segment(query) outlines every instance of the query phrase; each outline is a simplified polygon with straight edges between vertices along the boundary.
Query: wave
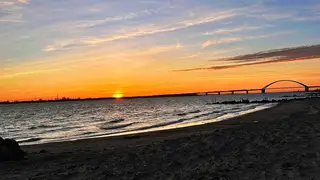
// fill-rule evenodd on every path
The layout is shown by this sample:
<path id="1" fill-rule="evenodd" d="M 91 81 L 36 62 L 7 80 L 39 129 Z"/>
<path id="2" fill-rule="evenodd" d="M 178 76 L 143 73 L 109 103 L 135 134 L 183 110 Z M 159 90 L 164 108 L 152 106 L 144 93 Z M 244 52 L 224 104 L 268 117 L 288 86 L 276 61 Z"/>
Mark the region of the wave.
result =
<path id="1" fill-rule="evenodd" d="M 51 128 L 58 127 L 58 125 L 44 125 L 42 124 L 38 126 L 34 126 L 27 128 L 30 130 L 36 129 L 47 128 Z"/>
<path id="2" fill-rule="evenodd" d="M 228 113 L 236 113 L 249 110 L 252 109 L 253 109 L 260 106 L 259 104 L 253 104 L 251 105 L 242 107 L 238 107 L 232 108 L 227 110 Z"/>
<path id="3" fill-rule="evenodd" d="M 17 141 L 19 143 L 23 143 L 34 142 L 42 140 L 44 138 L 28 138 L 28 139 Z"/>
<path id="4" fill-rule="evenodd" d="M 135 131 L 138 130 L 143 130 L 155 128 L 160 127 L 162 127 L 174 124 L 180 123 L 184 121 L 184 119 L 180 119 L 180 120 L 168 122 L 166 123 L 162 123 L 149 126 L 143 127 L 142 127 L 135 129 Z"/>
<path id="5" fill-rule="evenodd" d="M 192 111 L 181 113 L 175 114 L 178 116 L 185 116 L 189 114 L 199 113 L 202 111 L 198 110 L 194 110 Z"/>
<path id="6" fill-rule="evenodd" d="M 107 122 L 112 124 L 122 122 L 126 119 L 120 118 L 115 118 L 112 120 Z"/>
<path id="7" fill-rule="evenodd" d="M 99 128 L 103 130 L 110 130 L 124 128 L 130 126 L 134 124 L 136 124 L 136 122 L 132 122 L 134 123 L 123 124 L 112 126 L 100 126 Z"/>
<path id="8" fill-rule="evenodd" d="M 54 117 L 53 120 L 63 120 L 67 118 L 60 116 L 59 116 L 58 117 Z"/>
<path id="9" fill-rule="evenodd" d="M 164 123 L 157 124 L 149 126 L 143 127 L 141 127 L 134 130 L 145 130 L 154 128 L 163 127 L 171 125 L 180 123 L 194 119 L 210 115 L 212 114 L 221 113 L 221 116 L 227 113 L 223 113 L 220 111 L 213 111 L 211 112 L 205 113 L 198 115 L 187 118 L 182 118 L 175 121 L 172 121 Z"/>
<path id="10" fill-rule="evenodd" d="M 103 122 L 101 123 L 107 125 L 110 124 L 114 124 L 119 123 L 125 121 L 125 119 L 120 117 L 115 117 L 117 118 L 109 118 L 107 119 L 103 118 L 99 118 L 95 121 L 98 122 Z"/>
<path id="11" fill-rule="evenodd" d="M 128 130 L 120 132 L 117 132 L 105 134 L 106 136 L 125 133 L 130 133 L 135 134 L 141 132 L 148 131 L 151 129 L 156 128 L 163 127 L 184 122 L 195 118 L 196 117 L 200 117 L 211 114 L 215 113 L 220 112 L 219 116 L 216 117 L 212 119 L 206 120 L 196 121 L 199 123 L 190 123 L 193 125 L 191 125 L 187 123 L 179 127 L 185 127 L 194 125 L 199 124 L 214 122 L 215 122 L 232 118 L 240 115 L 239 113 L 235 113 L 216 111 L 212 111 L 214 112 L 206 113 L 205 113 L 201 115 L 195 116 L 191 118 L 183 118 L 175 121 L 171 121 L 166 123 L 156 124 L 149 126 L 137 128 L 133 130 Z M 270 108 L 276 104 L 272 104 L 272 105 L 259 106 L 254 108 L 241 111 L 238 112 L 242 112 L 245 114 L 257 111 L 268 108 Z M 165 129 L 172 129 L 170 128 L 162 128 Z"/>
<path id="12" fill-rule="evenodd" d="M 12 132 L 10 133 L 15 132 L 19 132 L 23 130 L 19 129 L 9 129 L 8 132 Z"/>
<path id="13" fill-rule="evenodd" d="M 85 132 L 83 133 L 79 134 L 81 135 L 86 135 L 95 134 L 97 132 Z"/>
<path id="14" fill-rule="evenodd" d="M 242 110 L 242 107 L 234 107 L 226 110 L 228 110 L 228 111 L 241 110 Z"/>
<path id="15" fill-rule="evenodd" d="M 220 113 L 224 113 L 220 111 L 213 111 L 211 112 L 205 113 L 194 116 L 189 119 L 201 118 L 199 117 L 201 117 L 210 115 Z"/>

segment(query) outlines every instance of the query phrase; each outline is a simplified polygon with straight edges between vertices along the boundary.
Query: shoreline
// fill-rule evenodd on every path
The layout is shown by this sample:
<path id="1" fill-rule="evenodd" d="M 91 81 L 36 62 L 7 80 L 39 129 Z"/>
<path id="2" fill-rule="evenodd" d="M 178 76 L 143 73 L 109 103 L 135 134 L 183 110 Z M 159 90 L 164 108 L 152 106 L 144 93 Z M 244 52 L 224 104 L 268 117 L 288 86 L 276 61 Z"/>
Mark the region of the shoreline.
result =
<path id="1" fill-rule="evenodd" d="M 208 179 L 216 178 L 233 179 L 318 179 L 320 167 L 320 99 L 307 99 L 300 101 L 293 101 L 281 103 L 275 107 L 236 117 L 229 120 L 189 127 L 131 135 L 63 142 L 36 145 L 22 146 L 21 149 L 28 152 L 28 159 L 21 161 L 0 163 L 0 177 L 7 179 L 115 179 Z"/>
<path id="2" fill-rule="evenodd" d="M 286 103 L 284 104 L 289 103 L 293 101 L 304 101 L 310 99 L 320 99 L 320 98 L 306 98 L 302 99 L 295 99 L 282 101 L 274 103 L 266 103 L 262 105 L 274 105 L 271 107 L 266 107 L 260 110 L 254 110 L 258 107 L 259 107 L 263 106 L 261 105 L 258 106 L 253 109 L 245 110 L 247 111 L 242 111 L 240 115 L 238 115 L 228 118 L 224 118 L 220 116 L 214 119 L 203 120 L 191 123 L 187 123 L 175 126 L 176 127 L 171 127 L 170 125 L 162 127 L 157 127 L 144 130 L 131 130 L 117 133 L 113 133 L 109 134 L 93 136 L 94 137 L 83 138 L 68 140 L 57 141 L 38 143 L 33 143 L 23 144 L 20 146 L 32 146 L 37 145 L 41 146 L 42 145 L 54 143 L 54 144 L 59 143 L 73 142 L 82 141 L 86 141 L 111 138 L 112 139 L 117 139 L 117 137 L 122 138 L 127 138 L 127 137 L 131 138 L 143 136 L 148 135 L 148 133 L 153 133 L 157 134 L 157 132 L 164 131 L 163 133 L 166 133 L 166 131 L 175 131 L 176 129 L 180 129 L 187 128 L 195 126 L 202 126 L 204 125 L 220 123 L 222 121 L 229 121 L 233 119 L 236 119 L 242 116 L 246 116 L 246 115 L 270 109 L 275 108 L 280 105 Z M 222 120 L 218 120 L 216 119 L 221 119 Z"/>
<path id="3" fill-rule="evenodd" d="M 239 114 L 237 115 L 230 113 L 225 114 L 212 119 L 201 120 L 192 122 L 187 121 L 184 123 L 171 124 L 160 126 L 155 125 L 155 127 L 146 128 L 146 129 L 129 130 L 121 132 L 109 133 L 87 137 L 75 139 L 63 140 L 59 140 L 48 142 L 42 142 L 37 143 L 38 139 L 42 139 L 40 138 L 36 138 L 36 141 L 18 141 L 21 146 L 28 146 L 45 144 L 56 143 L 61 143 L 70 141 L 72 142 L 77 141 L 94 139 L 107 138 L 115 137 L 130 136 L 139 136 L 139 134 L 143 134 L 155 132 L 160 131 L 164 131 L 177 129 L 208 124 L 215 123 L 222 121 L 228 121 L 231 119 L 248 114 L 260 111 L 267 109 L 272 108 L 278 105 L 280 103 L 267 103 L 263 104 L 260 104 L 255 107 L 254 108 L 238 112 Z"/>
<path id="4" fill-rule="evenodd" d="M 231 126 L 238 125 L 244 123 L 255 123 L 252 117 L 261 116 L 260 114 L 267 114 L 274 109 L 276 109 L 294 101 L 298 102 L 303 100 L 299 99 L 301 100 L 297 100 L 281 102 L 270 108 L 267 108 L 249 113 L 237 116 L 217 122 L 213 122 L 188 126 L 177 128 L 166 129 L 160 130 L 129 134 L 112 136 L 98 137 L 66 141 L 50 142 L 38 144 L 22 145 L 20 146 L 28 150 L 31 149 L 31 150 L 36 149 L 40 151 L 43 149 L 49 148 L 65 144 L 78 146 L 76 145 L 80 144 L 97 143 L 109 141 L 111 142 L 115 141 L 124 140 L 124 141 L 129 140 L 137 140 L 151 137 L 155 137 L 154 141 L 160 140 L 164 140 L 161 138 L 167 138 L 172 134 L 176 135 L 177 133 L 181 133 L 181 135 L 189 135 L 188 131 L 193 133 L 192 131 L 201 129 L 200 134 L 213 132 L 211 128 L 221 128 L 221 127 L 225 128 Z"/>

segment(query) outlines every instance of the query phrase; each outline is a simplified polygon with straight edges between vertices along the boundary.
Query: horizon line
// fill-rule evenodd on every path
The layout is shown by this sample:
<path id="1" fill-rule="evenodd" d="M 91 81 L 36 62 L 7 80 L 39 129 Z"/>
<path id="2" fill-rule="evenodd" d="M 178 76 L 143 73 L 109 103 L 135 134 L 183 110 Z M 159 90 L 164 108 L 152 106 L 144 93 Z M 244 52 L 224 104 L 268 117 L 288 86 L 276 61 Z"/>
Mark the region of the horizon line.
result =
<path id="1" fill-rule="evenodd" d="M 133 96 L 125 96 L 121 98 L 109 97 L 82 97 L 84 98 L 79 97 L 75 98 L 69 97 L 64 97 L 52 99 L 42 99 L 42 98 L 27 100 L 4 100 L 0 101 L 0 104 L 9 103 L 18 103 L 47 102 L 52 102 L 71 101 L 92 100 L 112 99 L 116 100 L 117 99 L 124 99 L 145 98 L 149 98 L 164 97 L 185 96 L 203 96 L 200 94 L 207 93 L 205 92 L 188 92 L 186 93 L 180 93 L 160 94 L 149 95 Z M 271 88 L 267 88 L 271 90 L 286 89 L 291 89 L 304 88 L 302 87 L 299 86 L 295 87 L 289 87 Z M 297 92 L 303 92 L 305 91 L 301 91 L 297 90 L 299 91 L 273 91 L 268 93 L 278 93 Z M 209 92 L 217 92 L 219 91 L 224 92 L 231 91 L 238 91 L 236 90 L 215 90 L 213 91 L 206 91 Z M 310 92 L 318 91 L 320 90 L 320 86 L 313 87 L 319 89 L 311 90 Z M 233 95 L 241 94 L 247 94 L 245 93 L 238 92 Z M 225 93 L 221 95 L 232 95 L 232 94 Z M 258 91 L 259 89 L 258 87 L 257 89 L 253 89 L 254 91 Z M 249 93 L 252 94 L 262 94 L 260 93 Z M 215 94 L 207 94 L 210 95 L 217 95 Z M 247 89 L 242 89 L 245 90 Z"/>

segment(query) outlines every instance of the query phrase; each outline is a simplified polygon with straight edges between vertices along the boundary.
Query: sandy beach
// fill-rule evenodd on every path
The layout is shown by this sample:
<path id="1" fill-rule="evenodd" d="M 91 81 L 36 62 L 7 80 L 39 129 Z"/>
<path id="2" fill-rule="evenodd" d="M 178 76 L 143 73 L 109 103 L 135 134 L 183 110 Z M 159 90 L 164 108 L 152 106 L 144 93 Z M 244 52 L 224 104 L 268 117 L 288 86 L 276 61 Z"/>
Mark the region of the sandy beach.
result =
<path id="1" fill-rule="evenodd" d="M 94 139 L 26 146 L 21 148 L 28 153 L 28 158 L 22 161 L 0 162 L 0 179 L 104 179 L 205 179 L 320 179 L 320 99 L 308 99 L 281 103 L 275 107 L 228 120 L 215 123 L 170 130 L 132 135 Z"/>

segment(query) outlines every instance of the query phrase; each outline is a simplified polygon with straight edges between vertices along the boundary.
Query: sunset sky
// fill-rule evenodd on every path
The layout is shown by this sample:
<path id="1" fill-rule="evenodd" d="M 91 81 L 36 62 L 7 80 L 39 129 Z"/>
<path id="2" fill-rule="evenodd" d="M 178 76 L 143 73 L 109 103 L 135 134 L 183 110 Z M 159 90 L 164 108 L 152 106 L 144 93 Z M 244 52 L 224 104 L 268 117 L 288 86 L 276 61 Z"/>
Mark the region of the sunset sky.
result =
<path id="1" fill-rule="evenodd" d="M 71 97 L 110 97 L 116 92 L 121 92 L 128 96 L 178 93 L 247 88 L 258 88 L 278 79 L 288 79 L 297 80 L 309 85 L 320 85 L 320 46 L 311 47 L 302 47 L 320 44 L 320 1 L 314 0 L 165 0 L 0 0 L 0 100 L 28 100 L 36 98 Z M 240 56 L 275 49 L 280 49 L 262 57 Z M 289 52 L 281 48 L 290 48 Z"/>

